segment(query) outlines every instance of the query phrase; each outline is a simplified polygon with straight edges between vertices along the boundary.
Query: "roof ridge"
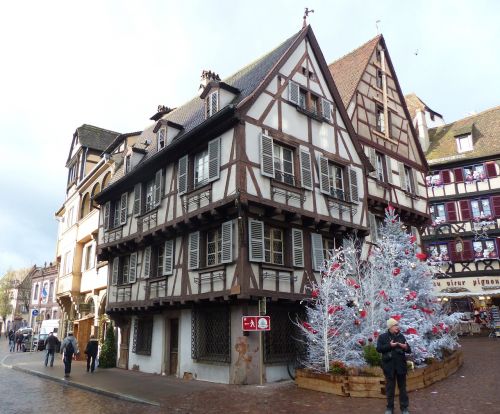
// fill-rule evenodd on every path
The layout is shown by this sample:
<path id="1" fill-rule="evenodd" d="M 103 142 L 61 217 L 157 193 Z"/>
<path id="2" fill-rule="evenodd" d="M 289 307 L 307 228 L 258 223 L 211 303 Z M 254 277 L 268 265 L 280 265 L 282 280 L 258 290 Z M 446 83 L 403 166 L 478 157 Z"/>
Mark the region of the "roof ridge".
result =
<path id="1" fill-rule="evenodd" d="M 89 127 L 97 129 L 115 134 L 120 134 L 119 132 L 110 130 L 105 128 L 104 128 L 89 124 L 82 124 L 81 126 L 76 129 L 84 127 Z"/>
<path id="2" fill-rule="evenodd" d="M 448 123 L 433 128 L 429 128 L 429 132 L 431 130 L 437 130 L 437 129 L 452 125 L 458 122 L 463 121 L 483 115 L 488 112 L 500 109 L 500 105 L 497 105 L 497 106 L 490 108 L 484 110 L 478 113 L 464 117 Z"/>
<path id="3" fill-rule="evenodd" d="M 376 39 L 378 40 L 379 39 L 382 37 L 382 34 L 380 34 L 367 41 L 361 45 L 349 52 L 345 54 L 339 58 L 327 65 L 330 66 L 334 64 L 352 54 L 365 47 L 370 43 Z"/>

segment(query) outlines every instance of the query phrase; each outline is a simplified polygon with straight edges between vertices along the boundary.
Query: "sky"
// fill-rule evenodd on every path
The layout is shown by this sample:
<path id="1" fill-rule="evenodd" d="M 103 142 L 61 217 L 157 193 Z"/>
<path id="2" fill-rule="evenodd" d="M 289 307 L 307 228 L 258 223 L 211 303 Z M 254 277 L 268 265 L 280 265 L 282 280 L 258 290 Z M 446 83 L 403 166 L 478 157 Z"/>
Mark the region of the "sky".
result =
<path id="1" fill-rule="evenodd" d="M 413 1 L 389 0 L 295 0 L 129 1 L 14 1 L 0 0 L 0 275 L 10 268 L 44 264 L 56 260 L 57 224 L 54 214 L 64 203 L 67 172 L 65 165 L 74 131 L 85 123 L 123 133 L 143 130 L 159 104 L 177 107 L 197 94 L 201 70 L 210 68 L 224 78 L 264 54 L 301 29 L 304 6 L 314 9 L 308 20 L 314 31 L 327 62 L 332 62 L 377 35 L 377 24 L 385 38 L 403 93 L 415 92 L 432 109 L 442 114 L 447 122 L 500 105 L 500 1 L 418 0 Z"/>

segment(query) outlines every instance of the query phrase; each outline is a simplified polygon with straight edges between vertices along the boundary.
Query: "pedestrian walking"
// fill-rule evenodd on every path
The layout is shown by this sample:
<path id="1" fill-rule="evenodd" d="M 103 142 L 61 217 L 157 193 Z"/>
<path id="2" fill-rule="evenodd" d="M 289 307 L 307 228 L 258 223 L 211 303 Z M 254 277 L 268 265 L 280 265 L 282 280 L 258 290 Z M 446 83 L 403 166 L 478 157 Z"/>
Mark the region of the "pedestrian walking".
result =
<path id="1" fill-rule="evenodd" d="M 16 337 L 14 331 L 11 329 L 8 334 L 9 344 L 9 348 L 10 352 L 14 352 L 15 351 Z"/>
<path id="2" fill-rule="evenodd" d="M 47 368 L 49 361 L 49 357 L 50 359 L 50 367 L 53 367 L 55 354 L 59 341 L 57 337 L 51 331 L 45 341 L 45 347 L 46 351 L 45 360 L 45 365 Z"/>
<path id="3" fill-rule="evenodd" d="M 92 336 L 91 334 L 89 342 L 87 344 L 85 351 L 84 351 L 87 357 L 87 372 L 89 372 L 93 373 L 95 369 L 95 363 L 98 351 L 98 341 L 93 334 Z"/>
<path id="4" fill-rule="evenodd" d="M 62 360 L 63 360 L 65 367 L 65 376 L 66 378 L 70 376 L 72 359 L 79 354 L 78 344 L 75 337 L 73 336 L 73 332 L 69 331 L 67 337 L 63 341 L 61 345 Z"/>
<path id="5" fill-rule="evenodd" d="M 396 381 L 398 385 L 400 409 L 402 414 L 409 414 L 408 408 L 409 406 L 409 399 L 406 388 L 406 379 L 407 369 L 406 354 L 412 351 L 404 336 L 400 331 L 399 322 L 393 318 L 387 319 L 387 327 L 388 331 L 380 335 L 377 344 L 377 351 L 382 354 L 382 367 L 386 382 L 386 389 L 387 406 L 385 414 L 393 414 L 394 408 L 394 401 Z"/>
<path id="6" fill-rule="evenodd" d="M 16 335 L 16 352 L 22 351 L 22 348 L 23 334 L 20 332 L 19 331 Z"/>

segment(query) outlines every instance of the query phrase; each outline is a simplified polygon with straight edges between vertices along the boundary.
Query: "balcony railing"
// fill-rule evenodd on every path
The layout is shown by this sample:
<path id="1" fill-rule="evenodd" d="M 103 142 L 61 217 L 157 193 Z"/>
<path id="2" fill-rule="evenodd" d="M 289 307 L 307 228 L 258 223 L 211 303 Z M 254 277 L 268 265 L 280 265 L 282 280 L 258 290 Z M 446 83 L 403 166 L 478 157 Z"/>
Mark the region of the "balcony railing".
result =
<path id="1" fill-rule="evenodd" d="M 104 232 L 103 241 L 104 244 L 115 242 L 123 237 L 123 228 L 121 227 L 117 227 L 119 228 L 109 230 Z"/>
<path id="2" fill-rule="evenodd" d="M 447 235 L 452 236 L 465 233 L 475 233 L 479 231 L 482 232 L 490 230 L 498 230 L 499 228 L 498 222 L 496 218 L 487 217 L 483 218 L 476 218 L 471 220 L 451 222 L 443 221 L 446 219 L 435 219 L 431 226 L 427 227 L 424 233 L 424 237 Z"/>
<path id="3" fill-rule="evenodd" d="M 144 215 L 138 218 L 137 225 L 138 232 L 146 232 L 156 227 L 158 222 L 158 210 L 154 210 L 144 214 Z"/>

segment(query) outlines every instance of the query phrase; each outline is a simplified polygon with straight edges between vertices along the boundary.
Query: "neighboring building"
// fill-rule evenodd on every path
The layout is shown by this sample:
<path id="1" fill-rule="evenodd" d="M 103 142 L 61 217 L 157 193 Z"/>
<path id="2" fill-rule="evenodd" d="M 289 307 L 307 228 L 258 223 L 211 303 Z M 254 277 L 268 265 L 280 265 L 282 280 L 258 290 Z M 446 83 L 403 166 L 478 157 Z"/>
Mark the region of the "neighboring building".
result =
<path id="1" fill-rule="evenodd" d="M 421 232 L 429 220 L 425 182 L 425 176 L 428 169 L 426 160 L 415 131 L 383 36 L 379 35 L 350 53 L 330 64 L 329 68 L 339 91 L 353 126 L 366 153 L 375 169 L 368 177 L 368 200 L 370 228 L 370 241 L 376 241 L 376 226 L 381 224 L 388 203 L 393 205 L 403 222 L 418 236 L 418 228 Z"/>
<path id="2" fill-rule="evenodd" d="M 500 246 L 500 171 L 499 167 L 500 153 L 500 106 L 445 125 L 430 129 L 428 133 L 430 141 L 427 157 L 431 171 L 427 179 L 427 184 L 432 224 L 427 230 L 423 239 L 429 254 L 430 262 L 438 267 L 440 273 L 434 283 L 436 295 L 453 299 L 453 303 L 463 310 L 470 305 L 468 298 L 473 298 L 475 306 L 484 306 L 486 302 L 500 305 L 500 268 L 499 264 Z"/>
<path id="3" fill-rule="evenodd" d="M 7 272 L 4 278 L 8 278 L 7 283 L 9 287 L 9 293 L 11 301 L 10 314 L 7 314 L 5 320 L 5 327 L 7 331 L 11 329 L 16 330 L 22 327 L 28 326 L 29 316 L 29 309 L 31 294 L 31 278 L 37 271 L 37 267 L 33 266 L 32 268 L 22 269 Z"/>
<path id="4" fill-rule="evenodd" d="M 31 294 L 29 314 L 29 325 L 37 331 L 42 321 L 50 319 L 58 319 L 60 315 L 60 309 L 56 300 L 56 291 L 58 271 L 59 270 L 57 264 L 50 263 L 48 266 L 38 267 L 31 277 Z M 34 317 L 32 311 L 36 309 L 38 312 L 38 316 Z"/>
<path id="5" fill-rule="evenodd" d="M 95 260 L 99 211 L 93 200 L 98 193 L 109 184 L 115 167 L 113 158 L 101 157 L 102 153 L 118 137 L 118 133 L 89 125 L 81 125 L 74 133 L 66 166 L 68 170 L 68 177 L 65 203 L 56 213 L 56 218 L 60 221 L 57 245 L 57 259 L 59 266 L 56 298 L 61 310 L 60 320 L 61 324 L 60 329 L 61 337 L 65 336 L 69 329 L 73 330 L 80 344 L 86 343 L 91 334 L 103 334 L 99 331 L 100 323 L 104 323 L 105 313 L 107 277 L 107 263 Z"/>
<path id="6" fill-rule="evenodd" d="M 268 382 L 287 378 L 286 363 L 294 353 L 293 327 L 289 318 L 298 311 L 312 280 L 319 281 L 321 265 L 331 249 L 341 245 L 344 237 L 355 232 L 362 236 L 367 233 L 366 174 L 371 167 L 361 148 L 312 30 L 306 27 L 278 47 L 223 81 L 215 73 L 204 71 L 200 95 L 171 111 L 162 109 L 152 118 L 155 122 L 143 131 L 132 146 L 124 140 L 122 150 L 110 148 L 111 156 L 125 153 L 125 161 L 116 172 L 110 185 L 97 196 L 101 209 L 98 258 L 110 262 L 107 312 L 120 328 L 119 367 L 236 384 L 259 383 L 259 347 L 258 334 L 242 333 L 242 316 L 258 314 L 257 299 L 267 298 L 267 314 L 271 316 L 271 331 L 264 335 L 264 374 Z"/>

